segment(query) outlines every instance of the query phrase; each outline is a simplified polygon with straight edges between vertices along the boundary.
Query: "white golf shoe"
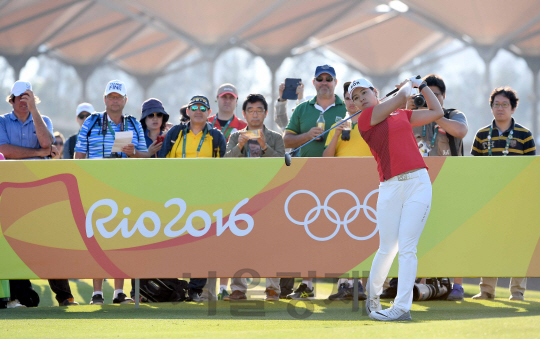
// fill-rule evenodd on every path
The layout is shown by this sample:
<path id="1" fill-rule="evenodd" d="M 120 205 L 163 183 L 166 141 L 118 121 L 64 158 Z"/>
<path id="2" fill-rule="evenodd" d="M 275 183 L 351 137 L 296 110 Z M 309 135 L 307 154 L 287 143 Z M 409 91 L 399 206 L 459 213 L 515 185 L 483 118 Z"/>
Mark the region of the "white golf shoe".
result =
<path id="1" fill-rule="evenodd" d="M 375 320 L 384 321 L 408 321 L 412 320 L 410 313 L 410 311 L 405 311 L 393 306 L 389 308 L 384 310 L 372 312 L 370 313 L 370 317 Z"/>

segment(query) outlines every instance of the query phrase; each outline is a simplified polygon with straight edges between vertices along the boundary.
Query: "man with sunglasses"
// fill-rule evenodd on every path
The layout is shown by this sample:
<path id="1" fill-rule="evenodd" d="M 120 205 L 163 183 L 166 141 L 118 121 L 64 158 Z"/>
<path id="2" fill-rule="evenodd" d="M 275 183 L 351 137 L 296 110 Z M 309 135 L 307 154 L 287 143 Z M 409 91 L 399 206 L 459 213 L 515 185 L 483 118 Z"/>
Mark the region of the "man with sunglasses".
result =
<path id="1" fill-rule="evenodd" d="M 336 121 L 336 117 L 344 118 L 347 112 L 346 106 L 342 99 L 333 93 L 337 84 L 336 74 L 334 68 L 329 65 L 316 66 L 313 82 L 317 95 L 310 100 L 302 103 L 296 107 L 290 119 L 285 131 L 283 139 L 286 148 L 296 148 L 317 137 L 333 125 Z M 312 283 L 312 279 L 304 279 L 297 290 L 291 294 L 294 282 L 294 278 L 281 278 L 281 297 L 285 296 L 289 299 L 297 299 L 310 298 L 314 296 Z M 325 143 L 327 134 L 319 141 L 315 141 L 304 147 L 300 150 L 298 156 L 303 157 L 322 157 L 325 147 Z M 326 123 L 324 129 L 317 127 L 317 121 L 322 114 Z"/>
<path id="2" fill-rule="evenodd" d="M 78 105 L 76 109 L 76 120 L 79 125 L 79 132 L 70 136 L 67 140 L 65 146 L 63 150 L 63 159 L 74 159 L 74 151 L 77 140 L 78 135 L 82 126 L 84 122 L 91 114 L 95 112 L 94 107 L 89 103 L 84 102 Z"/>
<path id="3" fill-rule="evenodd" d="M 227 142 L 231 134 L 246 127 L 247 126 L 246 122 L 236 117 L 235 110 L 238 100 L 238 93 L 236 87 L 229 83 L 225 83 L 218 88 L 217 95 L 218 111 L 215 115 L 210 117 L 208 120 L 211 124 L 213 128 L 216 128 L 221 131 Z"/>
<path id="4" fill-rule="evenodd" d="M 208 121 L 208 117 L 211 111 L 208 99 L 204 96 L 198 95 L 191 98 L 186 111 L 190 121 L 186 124 L 182 123 L 174 126 L 169 130 L 166 136 L 161 149 L 158 153 L 158 157 L 163 158 L 199 158 L 222 157 L 225 155 L 226 143 L 224 136 L 218 129 L 213 128 Z"/>
<path id="5" fill-rule="evenodd" d="M 222 158 L 225 154 L 226 146 L 226 142 L 224 137 L 220 130 L 213 128 L 208 121 L 208 117 L 211 111 L 208 99 L 204 96 L 198 95 L 191 98 L 187 106 L 186 113 L 189 118 L 188 122 L 173 126 L 167 133 L 161 149 L 158 153 L 158 158 Z M 187 301 L 202 301 L 201 296 L 203 289 L 207 282 L 207 278 L 191 278 L 189 284 Z"/>
<path id="6" fill-rule="evenodd" d="M 284 135 L 284 143 L 286 148 L 297 148 L 321 134 L 336 122 L 336 117 L 344 117 L 347 111 L 344 102 L 334 93 L 337 82 L 336 76 L 334 68 L 328 65 L 323 65 L 316 68 L 313 84 L 318 94 L 310 100 L 302 103 L 296 107 L 286 128 Z M 313 142 L 301 149 L 298 156 L 303 157 L 321 157 L 323 153 L 326 139 L 326 134 L 320 142 Z M 322 112 L 325 122 L 325 129 L 317 128 L 317 121 Z"/>
<path id="7" fill-rule="evenodd" d="M 41 115 L 36 106 L 40 101 L 38 97 L 33 94 L 31 83 L 22 81 L 18 81 L 13 84 L 10 95 L 5 100 L 13 106 L 12 112 L 0 116 L 0 152 L 8 159 L 35 159 L 54 158 L 58 153 L 58 149 L 54 146 L 53 127 L 51 120 L 46 116 Z M 56 297 L 59 306 L 65 306 L 78 305 L 73 296 L 67 279 L 49 279 L 49 284 Z M 29 280 L 11 280 L 12 291 L 26 292 L 31 285 Z M 27 299 L 22 296 L 16 299 L 22 300 Z"/>

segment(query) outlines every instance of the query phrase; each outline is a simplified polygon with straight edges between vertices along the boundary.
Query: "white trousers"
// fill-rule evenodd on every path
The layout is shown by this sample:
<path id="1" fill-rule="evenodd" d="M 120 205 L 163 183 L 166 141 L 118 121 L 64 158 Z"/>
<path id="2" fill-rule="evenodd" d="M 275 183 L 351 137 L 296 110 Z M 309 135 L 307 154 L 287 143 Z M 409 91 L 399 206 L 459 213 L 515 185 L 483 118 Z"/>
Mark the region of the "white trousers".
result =
<path id="1" fill-rule="evenodd" d="M 426 169 L 422 169 L 406 175 L 408 180 L 399 181 L 397 176 L 387 181 L 380 183 L 377 205 L 377 221 L 380 240 L 380 245 L 372 264 L 368 285 L 369 296 L 376 296 L 382 293 L 384 283 L 395 256 L 399 252 L 399 266 L 398 275 L 399 281 L 397 295 L 394 302 L 394 306 L 405 311 L 409 311 L 412 305 L 414 283 L 417 271 L 417 245 L 430 211 L 432 195 L 432 188 L 429 176 Z"/>

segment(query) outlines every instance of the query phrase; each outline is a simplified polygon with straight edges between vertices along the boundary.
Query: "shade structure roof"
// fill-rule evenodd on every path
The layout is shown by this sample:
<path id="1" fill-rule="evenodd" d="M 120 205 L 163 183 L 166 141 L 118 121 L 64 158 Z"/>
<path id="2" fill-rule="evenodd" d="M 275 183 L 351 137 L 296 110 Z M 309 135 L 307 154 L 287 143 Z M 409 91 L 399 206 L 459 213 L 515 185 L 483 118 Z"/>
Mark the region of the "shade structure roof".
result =
<path id="1" fill-rule="evenodd" d="M 366 74 L 380 75 L 394 73 L 417 56 L 444 46 L 451 39 L 459 39 L 470 45 L 512 49 L 517 54 L 530 57 L 540 57 L 540 8 L 535 0 L 523 0 L 511 4 L 501 0 L 402 0 L 410 9 L 405 12 L 391 11 L 386 13 L 374 10 L 387 2 L 372 0 L 231 0 L 224 2 L 217 0 L 130 0 L 107 1 L 103 0 L 2 0 L 0 4 L 0 54 L 16 67 L 16 60 L 26 60 L 32 56 L 45 53 L 77 67 L 94 67 L 104 64 L 114 64 L 132 74 L 149 75 L 163 75 L 170 64 L 190 54 L 197 54 L 202 58 L 215 58 L 222 51 L 232 47 L 241 46 L 266 59 L 274 58 L 282 60 L 293 52 L 318 47 L 329 48 Z"/>

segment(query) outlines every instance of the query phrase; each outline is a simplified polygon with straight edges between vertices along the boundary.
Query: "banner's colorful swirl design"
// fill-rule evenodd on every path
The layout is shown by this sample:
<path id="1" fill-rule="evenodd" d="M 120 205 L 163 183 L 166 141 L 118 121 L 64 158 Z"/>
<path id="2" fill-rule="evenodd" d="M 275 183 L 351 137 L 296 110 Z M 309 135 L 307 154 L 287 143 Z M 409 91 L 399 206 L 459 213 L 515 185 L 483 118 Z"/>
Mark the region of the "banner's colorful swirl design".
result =
<path id="1" fill-rule="evenodd" d="M 0 161 L 0 279 L 32 278 L 179 277 L 189 274 L 194 277 L 204 277 L 214 270 L 218 276 L 232 276 L 241 269 L 252 269 L 264 277 L 283 276 L 286 272 L 303 276 L 314 275 L 321 277 L 348 274 L 356 271 L 366 277 L 378 244 L 375 214 L 378 184 L 375 161 L 370 158 L 297 159 L 287 168 L 281 159 L 158 159 L 111 161 L 95 160 L 27 161 Z M 540 208 L 540 161 L 537 157 L 483 158 L 427 158 L 433 185 L 433 207 L 418 247 L 419 276 L 540 276 Z M 397 275 L 397 259 L 390 274 Z"/>

